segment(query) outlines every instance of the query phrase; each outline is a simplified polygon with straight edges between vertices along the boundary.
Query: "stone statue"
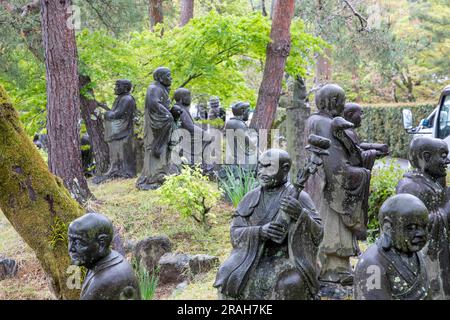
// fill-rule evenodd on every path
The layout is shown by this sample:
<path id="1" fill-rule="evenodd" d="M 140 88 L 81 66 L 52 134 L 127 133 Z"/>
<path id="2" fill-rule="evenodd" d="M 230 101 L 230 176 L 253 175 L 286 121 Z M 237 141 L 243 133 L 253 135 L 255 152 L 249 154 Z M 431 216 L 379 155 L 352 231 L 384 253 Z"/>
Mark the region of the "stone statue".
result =
<path id="1" fill-rule="evenodd" d="M 224 109 L 220 106 L 220 101 L 218 97 L 211 97 L 209 102 L 210 106 L 210 109 L 208 115 L 208 120 L 211 120 L 220 119 L 223 121 L 223 125 L 219 127 L 217 126 L 210 125 L 210 127 L 222 130 L 224 123 L 225 125 L 226 117 L 226 113 Z"/>
<path id="2" fill-rule="evenodd" d="M 220 267 L 214 285 L 219 291 L 219 297 L 223 299 L 315 299 L 318 291 L 317 270 L 317 250 L 323 235 L 321 220 L 315 210 L 314 204 L 307 193 L 299 190 L 288 181 L 288 175 L 291 165 L 291 158 L 287 152 L 277 149 L 270 149 L 263 153 L 259 159 L 258 176 L 261 186 L 251 191 L 242 199 L 237 208 L 231 224 L 231 238 L 233 249 L 229 257 Z M 285 215 L 283 219 L 281 213 Z"/>
<path id="3" fill-rule="evenodd" d="M 347 135 L 346 130 L 352 128 L 353 124 L 341 117 L 344 110 L 345 100 L 345 91 L 336 84 L 328 84 L 319 89 L 315 96 L 315 101 L 318 111 L 309 117 L 306 124 L 306 135 L 315 134 L 331 140 L 331 145 L 329 152 L 329 156 L 324 159 L 323 167 L 319 168 L 319 172 L 309 180 L 306 189 L 311 195 L 323 221 L 324 229 L 324 238 L 322 242 L 319 255 L 321 264 L 320 280 L 329 283 L 336 283 L 344 286 L 353 284 L 353 274 L 350 264 L 350 256 L 356 256 L 360 253 L 356 235 L 366 229 L 365 213 L 369 194 L 370 171 L 363 166 L 362 155 L 358 145 Z"/>
<path id="4" fill-rule="evenodd" d="M 406 193 L 411 194 L 421 199 L 428 209 L 430 221 L 429 232 L 429 242 L 422 251 L 430 279 L 431 288 L 434 300 L 441 299 L 450 299 L 450 232 L 449 228 L 450 222 L 450 194 L 446 185 L 445 180 L 447 172 L 447 166 L 450 162 L 448 155 L 449 151 L 446 142 L 442 140 L 428 137 L 418 137 L 413 139 L 410 145 L 409 158 L 413 170 L 405 174 L 399 182 L 397 186 L 397 194 Z"/>
<path id="5" fill-rule="evenodd" d="M 170 99 L 169 94 L 172 81 L 170 70 L 164 67 L 160 67 L 154 70 L 153 76 L 155 81 L 148 87 L 145 100 L 144 146 L 145 151 L 143 171 L 137 181 L 137 188 L 144 190 L 157 189 L 163 182 L 166 175 L 169 174 L 172 134 L 176 126 L 172 113 L 170 111 Z"/>
<path id="6" fill-rule="evenodd" d="M 430 290 L 429 281 L 425 264 L 419 252 L 426 244 L 427 238 L 428 211 L 423 202 L 415 196 L 407 194 L 400 194 L 388 198 L 383 204 L 379 213 L 381 232 L 380 238 L 361 255 L 355 270 L 354 298 L 360 300 L 417 300 L 430 299 Z"/>
<path id="7" fill-rule="evenodd" d="M 191 92 L 187 89 L 183 88 L 179 88 L 175 91 L 174 96 L 175 103 L 174 108 L 179 107 L 183 111 L 180 116 L 180 128 L 187 131 L 185 131 L 186 136 L 189 135 L 190 139 L 186 139 L 189 141 L 182 142 L 184 150 L 188 151 L 188 163 L 191 164 L 201 163 L 203 159 L 203 152 L 204 148 L 210 139 L 208 137 L 206 132 L 200 127 L 195 124 L 193 119 L 189 111 L 191 103 Z"/>
<path id="8" fill-rule="evenodd" d="M 107 172 L 102 176 L 95 177 L 93 183 L 101 183 L 109 179 L 120 178 L 131 178 L 136 176 L 136 158 L 133 139 L 134 133 L 134 118 L 136 110 L 136 105 L 134 97 L 130 94 L 132 87 L 132 83 L 128 80 L 124 79 L 116 80 L 115 91 L 117 97 L 114 102 L 111 110 L 105 112 L 105 139 L 108 144 L 109 150 L 110 166 Z"/>
<path id="9" fill-rule="evenodd" d="M 349 137 L 358 148 L 360 155 L 357 165 L 365 168 L 372 171 L 375 161 L 375 160 L 386 156 L 390 153 L 387 144 L 369 143 L 362 142 L 355 130 L 361 126 L 361 124 L 363 113 L 361 106 L 355 103 L 346 103 L 344 108 L 343 115 L 346 120 L 353 124 L 354 127 L 345 130 L 345 134 Z M 361 226 L 362 230 L 356 232 L 358 240 L 365 240 L 367 237 L 368 213 L 368 197 L 363 204 L 364 223 Z"/>
<path id="10" fill-rule="evenodd" d="M 74 265 L 87 267 L 88 272 L 83 282 L 80 296 L 80 300 L 140 300 L 140 290 L 137 278 L 131 266 L 125 258 L 117 252 L 110 249 L 110 245 L 113 238 L 113 227 L 111 222 L 106 216 L 96 213 L 88 213 L 83 216 L 73 221 L 69 226 L 68 230 L 69 254 Z"/>
<path id="11" fill-rule="evenodd" d="M 206 103 L 201 102 L 197 104 L 196 109 L 196 113 L 194 119 L 196 122 L 206 120 L 208 119 L 208 111 Z M 203 130 L 207 130 L 208 128 L 208 127 L 207 123 L 201 123 L 201 127 Z"/>

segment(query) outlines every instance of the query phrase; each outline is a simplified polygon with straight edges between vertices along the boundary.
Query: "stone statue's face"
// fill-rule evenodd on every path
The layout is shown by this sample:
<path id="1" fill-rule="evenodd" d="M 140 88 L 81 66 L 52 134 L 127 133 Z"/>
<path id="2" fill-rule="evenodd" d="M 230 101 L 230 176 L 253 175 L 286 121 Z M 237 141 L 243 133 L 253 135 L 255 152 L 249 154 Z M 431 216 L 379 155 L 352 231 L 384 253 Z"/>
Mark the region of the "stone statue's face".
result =
<path id="1" fill-rule="evenodd" d="M 116 95 L 119 95 L 123 93 L 128 91 L 126 85 L 126 84 L 120 82 L 116 82 L 114 91 Z"/>
<path id="2" fill-rule="evenodd" d="M 88 236 L 87 232 L 74 230 L 69 229 L 68 239 L 69 247 L 69 254 L 71 258 L 73 264 L 79 266 L 84 266 L 88 268 L 92 268 L 95 264 L 98 261 L 106 255 L 107 250 L 100 239 L 92 239 Z"/>
<path id="3" fill-rule="evenodd" d="M 427 241 L 427 234 L 428 216 L 427 212 L 415 212 L 407 215 L 403 215 L 399 217 L 393 218 L 391 236 L 393 243 L 393 245 L 396 249 L 405 253 L 411 253 L 420 251 L 425 245 Z"/>
<path id="4" fill-rule="evenodd" d="M 170 72 L 166 72 L 162 74 L 159 80 L 160 83 L 167 87 L 170 87 L 172 83 L 172 79 L 171 74 Z"/>
<path id="5" fill-rule="evenodd" d="M 279 161 L 277 154 L 270 155 L 267 153 L 263 153 L 258 163 L 258 179 L 262 187 L 269 189 L 279 187 L 287 181 L 287 175 L 289 171 L 289 167 L 286 167 L 286 163 L 280 166 Z"/>
<path id="6" fill-rule="evenodd" d="M 424 160 L 423 164 L 424 166 L 424 171 L 431 176 L 435 178 L 441 178 L 447 176 L 447 167 L 450 162 L 448 158 L 448 147 L 446 143 L 442 141 L 435 141 L 428 151 L 424 151 L 422 156 Z"/>
<path id="7" fill-rule="evenodd" d="M 363 117 L 363 113 L 361 109 L 362 108 L 355 108 L 350 111 L 345 113 L 345 119 L 350 122 L 353 123 L 355 128 L 357 128 L 361 126 L 361 122 Z"/>
<path id="8" fill-rule="evenodd" d="M 246 106 L 245 108 L 244 106 L 243 115 L 243 121 L 247 121 L 249 118 L 249 116 L 250 110 L 248 106 Z"/>

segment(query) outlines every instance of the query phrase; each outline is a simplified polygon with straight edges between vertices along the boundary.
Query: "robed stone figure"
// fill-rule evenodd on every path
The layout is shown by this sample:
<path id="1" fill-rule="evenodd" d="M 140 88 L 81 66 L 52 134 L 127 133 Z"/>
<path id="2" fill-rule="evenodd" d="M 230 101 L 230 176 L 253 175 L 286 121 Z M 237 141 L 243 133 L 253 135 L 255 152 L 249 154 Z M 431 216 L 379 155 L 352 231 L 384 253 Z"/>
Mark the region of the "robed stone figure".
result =
<path id="1" fill-rule="evenodd" d="M 309 196 L 306 192 L 301 192 L 297 199 L 291 196 L 296 193 L 293 186 L 287 179 L 291 164 L 291 160 L 287 152 L 276 149 L 270 149 L 261 155 L 259 163 L 258 176 L 261 186 L 251 191 L 242 199 L 237 208 L 231 226 L 231 240 L 233 247 L 231 254 L 219 269 L 214 286 L 219 289 L 219 297 L 223 299 L 315 299 L 318 292 L 317 253 L 323 234 L 321 221 Z M 292 217 L 287 229 L 275 219 L 280 209 Z"/>
<path id="2" fill-rule="evenodd" d="M 148 87 L 145 100 L 144 140 L 144 161 L 143 170 L 137 182 L 137 187 L 142 190 L 156 189 L 163 183 L 165 176 L 169 174 L 171 150 L 171 142 L 172 134 L 176 126 L 174 119 L 170 111 L 170 100 L 169 93 L 172 80 L 170 70 L 164 67 L 159 67 L 154 71 L 153 76 L 155 81 Z"/>

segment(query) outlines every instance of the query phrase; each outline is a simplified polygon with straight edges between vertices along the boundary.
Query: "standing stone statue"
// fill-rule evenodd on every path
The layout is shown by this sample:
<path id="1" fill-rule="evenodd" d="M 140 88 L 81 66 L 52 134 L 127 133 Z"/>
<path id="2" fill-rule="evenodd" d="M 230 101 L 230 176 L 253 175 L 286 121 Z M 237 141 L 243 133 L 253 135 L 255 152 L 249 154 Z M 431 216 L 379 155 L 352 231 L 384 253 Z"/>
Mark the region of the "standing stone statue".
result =
<path id="1" fill-rule="evenodd" d="M 188 89 L 182 88 L 178 88 L 174 94 L 175 105 L 181 108 L 182 112 L 180 116 L 180 128 L 184 130 L 183 134 L 187 139 L 183 142 L 183 148 L 188 154 L 188 163 L 191 164 L 201 163 L 203 159 L 203 151 L 205 146 L 210 140 L 203 129 L 195 124 L 190 112 L 191 98 L 191 93 Z"/>
<path id="2" fill-rule="evenodd" d="M 110 166 L 107 172 L 102 176 L 95 177 L 93 183 L 101 183 L 109 179 L 120 178 L 131 178 L 136 176 L 136 157 L 133 138 L 134 134 L 134 118 L 136 110 L 136 105 L 134 97 L 130 94 L 132 87 L 132 83 L 128 80 L 124 79 L 116 80 L 115 91 L 117 97 L 114 102 L 111 110 L 105 113 L 105 139 L 108 144 L 110 161 Z"/>
<path id="3" fill-rule="evenodd" d="M 329 150 L 329 156 L 324 159 L 323 167 L 319 168 L 319 172 L 309 180 L 306 189 L 311 195 L 323 221 L 324 229 L 324 238 L 319 252 L 321 267 L 320 280 L 329 283 L 337 283 L 344 286 L 350 286 L 353 282 L 353 274 L 350 264 L 350 256 L 356 256 L 360 253 L 356 235 L 366 229 L 364 213 L 366 209 L 369 193 L 370 171 L 363 166 L 361 151 L 351 138 L 346 134 L 346 130 L 354 126 L 341 117 L 344 110 L 345 100 L 345 91 L 336 84 L 327 84 L 317 91 L 315 101 L 318 111 L 309 117 L 306 124 L 306 134 L 315 134 L 331 140 L 331 146 Z"/>
<path id="4" fill-rule="evenodd" d="M 257 158 L 257 139 L 256 135 L 252 135 L 246 123 L 249 118 L 249 112 L 250 104 L 247 102 L 238 102 L 232 105 L 233 117 L 228 120 L 225 125 L 226 143 L 226 165 L 238 165 L 248 171 L 252 171 L 256 170 Z"/>
<path id="5" fill-rule="evenodd" d="M 359 165 L 371 171 L 374 165 L 375 160 L 386 156 L 390 153 L 387 144 L 369 143 L 361 142 L 360 138 L 355 130 L 361 126 L 363 112 L 361 106 L 355 103 L 346 103 L 344 108 L 343 115 L 346 120 L 353 124 L 353 128 L 346 129 L 345 133 L 358 148 L 360 155 L 360 161 L 357 161 Z M 367 237 L 368 213 L 368 197 L 366 197 L 362 207 L 364 218 L 364 223 L 361 225 L 362 229 L 358 232 L 357 231 L 358 240 L 365 240 Z"/>
<path id="6" fill-rule="evenodd" d="M 220 106 L 220 101 L 218 97 L 211 97 L 209 102 L 210 108 L 208 115 L 208 120 L 211 120 L 220 119 L 223 121 L 223 125 L 219 127 L 219 126 L 210 125 L 210 127 L 222 130 L 226 120 L 226 113 L 224 109 Z"/>
<path id="7" fill-rule="evenodd" d="M 450 194 L 446 185 L 445 180 L 447 172 L 447 167 L 450 162 L 448 158 L 448 146 L 443 140 L 427 137 L 419 137 L 412 140 L 409 152 L 409 159 L 412 166 L 413 170 L 405 174 L 399 182 L 397 186 L 397 194 L 406 193 L 414 195 L 423 201 L 429 211 L 430 224 L 429 228 L 430 232 L 428 245 L 422 250 L 430 279 L 431 288 L 434 300 L 450 299 L 450 231 L 449 227 L 450 219 Z"/>
<path id="8" fill-rule="evenodd" d="M 73 221 L 68 227 L 69 254 L 74 265 L 87 267 L 88 272 L 83 282 L 80 297 L 81 300 L 141 300 L 139 284 L 134 272 L 131 266 L 125 258 L 117 252 L 110 249 L 110 245 L 113 238 L 113 227 L 111 222 L 106 216 L 96 213 L 88 213 L 83 216 Z"/>
<path id="9" fill-rule="evenodd" d="M 380 208 L 379 217 L 381 232 L 380 238 L 361 255 L 355 270 L 354 298 L 358 300 L 422 300 L 431 299 L 429 281 L 425 264 L 419 252 L 426 244 L 427 236 L 428 210 L 422 201 L 413 195 L 405 194 L 400 194 L 387 199 Z"/>
<path id="10" fill-rule="evenodd" d="M 231 224 L 231 238 L 233 249 L 227 260 L 220 266 L 214 286 L 219 289 L 219 297 L 223 299 L 315 299 L 318 291 L 317 270 L 316 262 L 317 256 L 317 249 L 322 239 L 323 233 L 321 221 L 309 196 L 305 191 L 298 193 L 296 188 L 288 180 L 288 175 L 291 165 L 291 159 L 287 152 L 277 149 L 270 149 L 263 153 L 259 160 L 258 178 L 261 186 L 251 191 L 242 199 L 237 208 Z M 279 212 L 283 212 L 289 215 L 289 221 L 286 226 L 279 218 Z"/>
<path id="11" fill-rule="evenodd" d="M 174 119 L 170 111 L 170 99 L 169 94 L 172 81 L 170 70 L 164 67 L 160 67 L 154 70 L 153 76 L 155 81 L 148 87 L 145 100 L 144 146 L 145 151 L 143 171 L 137 181 L 137 188 L 144 190 L 156 189 L 161 186 L 166 175 L 169 174 L 171 142 L 172 134 L 176 126 Z"/>

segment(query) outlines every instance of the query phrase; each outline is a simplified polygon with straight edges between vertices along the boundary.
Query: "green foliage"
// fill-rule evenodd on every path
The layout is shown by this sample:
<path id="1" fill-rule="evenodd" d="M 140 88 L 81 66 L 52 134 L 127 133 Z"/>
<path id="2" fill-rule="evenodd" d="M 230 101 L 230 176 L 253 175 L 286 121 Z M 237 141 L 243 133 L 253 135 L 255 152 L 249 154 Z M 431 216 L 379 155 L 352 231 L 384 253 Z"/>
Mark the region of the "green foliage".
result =
<path id="1" fill-rule="evenodd" d="M 192 169 L 190 166 L 184 165 L 181 174 L 168 176 L 163 184 L 158 190 L 159 195 L 161 196 L 160 203 L 168 206 L 179 213 L 183 217 L 192 218 L 203 226 L 206 230 L 210 228 L 210 224 L 209 220 L 216 218 L 210 212 L 211 208 L 218 203 L 221 196 L 221 192 L 215 188 L 209 182 L 207 177 L 202 175 L 201 169 L 197 166 Z"/>
<path id="2" fill-rule="evenodd" d="M 361 139 L 371 142 L 384 143 L 388 144 L 390 149 L 390 155 L 394 157 L 407 158 L 409 144 L 412 137 L 406 133 L 403 127 L 402 116 L 402 109 L 406 108 L 410 108 L 418 125 L 419 120 L 426 118 L 436 107 L 431 103 L 425 103 L 423 104 L 403 104 L 381 105 L 375 105 L 363 106 L 364 118 L 361 127 L 357 129 Z"/>
<path id="3" fill-rule="evenodd" d="M 202 119 L 196 120 L 197 123 L 202 124 L 206 124 L 214 127 L 221 128 L 223 127 L 225 123 L 224 122 L 222 119 L 218 118 L 214 119 Z"/>
<path id="4" fill-rule="evenodd" d="M 67 247 L 68 241 L 68 225 L 63 222 L 57 215 L 54 219 L 53 223 L 50 228 L 50 233 L 51 231 L 49 243 L 54 250 L 58 244 L 61 243 L 66 245 Z"/>
<path id="5" fill-rule="evenodd" d="M 137 274 L 141 295 L 142 300 L 153 300 L 158 284 L 159 278 L 159 267 L 155 268 L 151 273 L 144 266 L 139 263 L 133 258 L 132 262 L 133 268 Z"/>
<path id="6" fill-rule="evenodd" d="M 392 162 L 388 164 L 383 159 L 383 167 L 372 170 L 372 176 L 370 186 L 369 204 L 368 213 L 369 220 L 368 227 L 368 242 L 372 243 L 379 235 L 379 226 L 378 215 L 380 207 L 386 199 L 395 194 L 396 187 L 399 181 L 405 172 L 399 165 Z"/>
<path id="7" fill-rule="evenodd" d="M 253 172 L 245 170 L 240 166 L 222 166 L 223 169 L 226 175 L 219 179 L 219 185 L 226 195 L 231 201 L 235 209 L 241 200 L 248 192 L 252 190 L 258 186 L 258 182 Z"/>

